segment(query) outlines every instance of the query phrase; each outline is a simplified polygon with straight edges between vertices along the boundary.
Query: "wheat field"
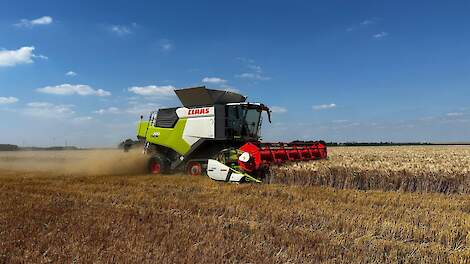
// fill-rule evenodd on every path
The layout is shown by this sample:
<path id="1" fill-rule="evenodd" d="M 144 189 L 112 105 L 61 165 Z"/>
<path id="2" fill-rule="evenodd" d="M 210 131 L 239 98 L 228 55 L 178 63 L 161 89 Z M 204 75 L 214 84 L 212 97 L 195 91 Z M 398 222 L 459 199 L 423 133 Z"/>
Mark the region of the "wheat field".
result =
<path id="1" fill-rule="evenodd" d="M 416 147 L 362 148 L 331 148 L 329 160 L 305 164 L 290 164 L 272 169 L 271 184 L 231 184 L 215 182 L 206 177 L 194 177 L 181 175 L 153 176 L 143 173 L 144 157 L 136 153 L 127 154 L 114 151 L 36 152 L 0 153 L 0 263 L 291 263 L 470 263 L 470 202 L 466 180 L 461 178 L 468 174 L 470 154 L 467 147 Z M 435 181 L 440 177 L 457 182 L 443 191 Z M 417 187 L 405 188 L 401 175 L 415 179 Z M 342 176 L 334 175 L 341 168 Z"/>
<path id="2" fill-rule="evenodd" d="M 420 192 L 437 192 L 449 194 L 454 193 L 470 193 L 470 146 L 411 146 L 401 147 L 396 147 L 345 147 L 329 148 L 329 160 L 290 164 L 286 166 L 272 166 L 271 171 L 271 182 L 276 183 L 302 185 L 321 185 L 344 189 L 374 190 Z"/>

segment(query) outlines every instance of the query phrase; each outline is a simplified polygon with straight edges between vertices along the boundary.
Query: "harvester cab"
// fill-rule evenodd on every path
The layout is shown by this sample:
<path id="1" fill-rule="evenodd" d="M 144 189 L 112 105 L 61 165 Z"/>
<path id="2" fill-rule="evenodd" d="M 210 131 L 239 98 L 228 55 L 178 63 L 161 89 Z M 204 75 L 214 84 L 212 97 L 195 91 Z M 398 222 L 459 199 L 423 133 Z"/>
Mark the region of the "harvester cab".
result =
<path id="1" fill-rule="evenodd" d="M 265 178 L 268 166 L 272 163 L 279 163 L 289 160 L 293 161 L 310 160 L 320 158 L 326 158 L 326 147 L 324 142 L 316 142 L 297 144 L 288 144 L 282 143 L 272 144 L 260 142 L 260 131 L 262 120 L 262 112 L 266 112 L 271 123 L 271 113 L 268 107 L 263 104 L 246 102 L 245 96 L 232 92 L 208 89 L 203 86 L 176 90 L 175 92 L 183 106 L 163 109 L 150 113 L 149 119 L 144 121 L 142 116 L 137 128 L 137 137 L 144 145 L 144 152 L 149 155 L 148 169 L 150 173 L 156 174 L 183 171 L 193 175 L 199 175 L 205 173 L 214 180 L 231 181 L 253 181 L 258 182 Z"/>

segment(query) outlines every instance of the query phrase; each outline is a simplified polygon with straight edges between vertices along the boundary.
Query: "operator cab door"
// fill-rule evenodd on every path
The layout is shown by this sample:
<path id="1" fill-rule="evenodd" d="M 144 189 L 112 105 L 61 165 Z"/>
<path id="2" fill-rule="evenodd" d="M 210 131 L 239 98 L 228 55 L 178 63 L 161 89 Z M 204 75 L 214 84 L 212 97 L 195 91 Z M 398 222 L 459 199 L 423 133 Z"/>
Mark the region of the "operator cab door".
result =
<path id="1" fill-rule="evenodd" d="M 242 123 L 241 120 L 242 112 L 241 114 L 239 106 L 227 106 L 225 111 L 226 115 L 226 119 L 225 130 L 226 136 L 230 138 L 241 138 Z"/>

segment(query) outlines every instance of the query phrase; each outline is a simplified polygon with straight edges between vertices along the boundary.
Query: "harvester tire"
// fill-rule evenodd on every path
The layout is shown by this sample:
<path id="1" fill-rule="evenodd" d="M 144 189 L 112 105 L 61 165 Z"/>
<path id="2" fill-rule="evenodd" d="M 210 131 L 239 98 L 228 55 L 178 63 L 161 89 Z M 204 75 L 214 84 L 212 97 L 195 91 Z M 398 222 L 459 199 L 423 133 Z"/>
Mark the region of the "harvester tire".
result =
<path id="1" fill-rule="evenodd" d="M 168 163 L 165 158 L 164 158 L 160 155 L 154 155 L 149 159 L 148 164 L 148 170 L 150 174 L 158 175 L 161 174 L 165 174 L 169 172 L 169 168 Z"/>
<path id="2" fill-rule="evenodd" d="M 187 164 L 186 169 L 187 173 L 192 176 L 199 176 L 203 174 L 203 168 L 201 163 L 196 161 L 192 161 Z"/>

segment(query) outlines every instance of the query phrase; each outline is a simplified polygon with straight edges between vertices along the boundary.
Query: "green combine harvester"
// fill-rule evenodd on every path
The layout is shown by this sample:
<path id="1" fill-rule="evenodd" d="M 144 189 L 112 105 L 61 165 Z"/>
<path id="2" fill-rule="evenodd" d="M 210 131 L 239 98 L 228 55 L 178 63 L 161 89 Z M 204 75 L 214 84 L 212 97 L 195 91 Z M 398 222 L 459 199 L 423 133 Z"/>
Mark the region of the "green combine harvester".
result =
<path id="1" fill-rule="evenodd" d="M 266 176 L 270 164 L 277 164 L 289 161 L 306 161 L 327 158 L 326 144 L 322 141 L 312 142 L 274 143 L 260 143 L 260 129 L 262 121 L 262 112 L 266 112 L 269 122 L 271 122 L 271 112 L 265 104 L 246 102 L 246 97 L 236 93 L 225 91 L 208 89 L 204 86 L 176 90 L 175 92 L 183 106 L 179 107 L 161 109 L 150 113 L 149 119 L 144 121 L 142 116 L 137 128 L 137 137 L 144 145 L 144 153 L 149 154 L 148 171 L 153 174 L 164 174 L 176 172 L 185 172 L 191 175 L 207 174 L 211 179 L 230 182 L 242 182 L 246 181 L 261 182 Z"/>

